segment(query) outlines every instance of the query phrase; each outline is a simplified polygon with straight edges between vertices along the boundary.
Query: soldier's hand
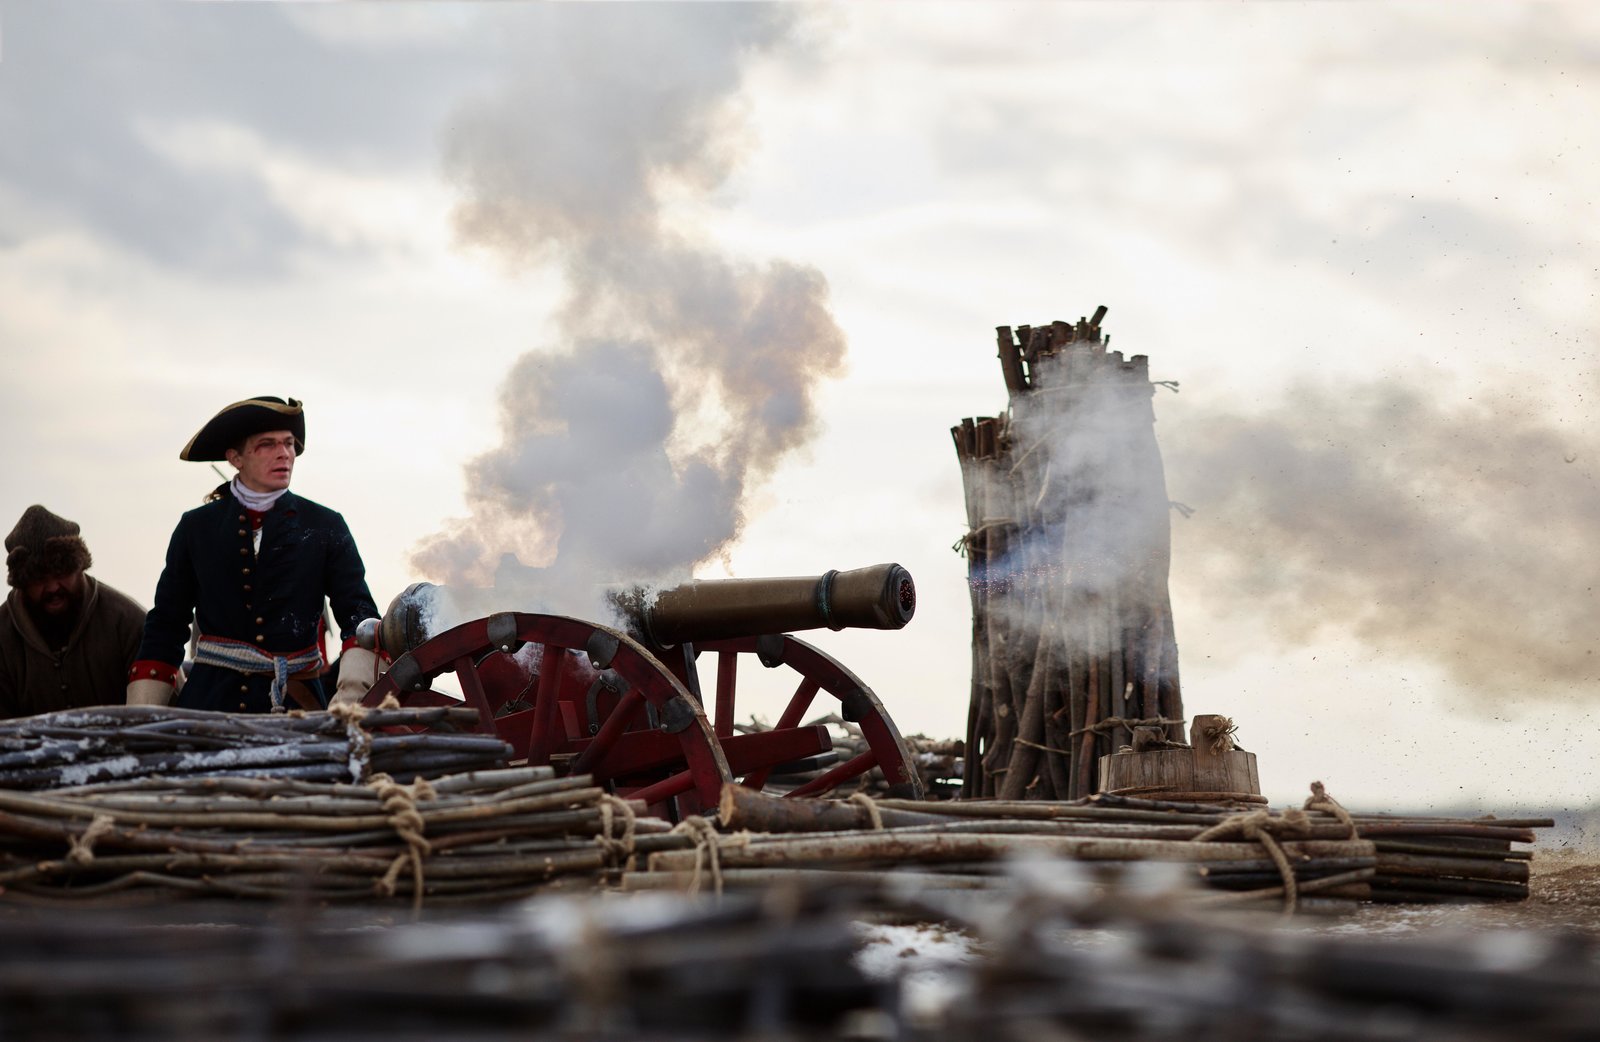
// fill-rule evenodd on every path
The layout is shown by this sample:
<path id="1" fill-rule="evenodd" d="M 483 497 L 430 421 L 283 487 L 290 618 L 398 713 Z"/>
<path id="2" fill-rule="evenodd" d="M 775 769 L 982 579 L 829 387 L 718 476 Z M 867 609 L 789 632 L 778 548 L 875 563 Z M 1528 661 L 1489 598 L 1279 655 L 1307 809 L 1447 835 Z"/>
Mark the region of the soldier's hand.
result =
<path id="1" fill-rule="evenodd" d="M 355 704 L 361 700 L 377 678 L 377 658 L 374 652 L 357 646 L 342 651 L 339 662 L 339 678 L 331 704 Z"/>

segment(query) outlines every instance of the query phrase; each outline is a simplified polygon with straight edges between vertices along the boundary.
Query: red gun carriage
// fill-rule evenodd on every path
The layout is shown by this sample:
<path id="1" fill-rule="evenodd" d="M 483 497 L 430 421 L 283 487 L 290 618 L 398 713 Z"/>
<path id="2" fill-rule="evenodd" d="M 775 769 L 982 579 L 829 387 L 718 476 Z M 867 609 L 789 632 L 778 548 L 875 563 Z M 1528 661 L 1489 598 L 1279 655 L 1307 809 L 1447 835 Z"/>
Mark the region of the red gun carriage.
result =
<path id="1" fill-rule="evenodd" d="M 761 790 L 779 767 L 831 756 L 833 739 L 825 723 L 802 724 L 819 696 L 835 700 L 839 717 L 858 726 L 868 747 L 786 793 L 790 796 L 818 796 L 878 768 L 895 795 L 921 797 L 923 786 L 906 743 L 871 688 L 837 660 L 788 631 L 824 628 L 901 629 L 915 613 L 915 588 L 909 573 L 897 563 L 807 577 L 694 581 L 649 595 L 637 590 L 615 598 L 623 625 L 612 626 L 565 616 L 517 612 L 497 612 L 429 637 L 423 626 L 432 585 L 416 583 L 393 601 L 384 617 L 362 626 L 361 641 L 395 657 L 362 703 L 373 707 L 391 694 L 406 706 L 454 703 L 435 683 L 452 673 L 467 704 L 479 711 L 478 731 L 500 735 L 521 762 L 552 765 L 561 773 L 590 775 L 620 795 L 642 801 L 663 816 L 675 817 L 715 807 L 724 784 L 732 781 Z M 776 722 L 768 729 L 740 733 L 735 727 L 741 677 L 753 665 L 792 672 L 797 682 Z M 709 703 L 700 679 L 700 656 L 715 656 L 715 679 Z"/>

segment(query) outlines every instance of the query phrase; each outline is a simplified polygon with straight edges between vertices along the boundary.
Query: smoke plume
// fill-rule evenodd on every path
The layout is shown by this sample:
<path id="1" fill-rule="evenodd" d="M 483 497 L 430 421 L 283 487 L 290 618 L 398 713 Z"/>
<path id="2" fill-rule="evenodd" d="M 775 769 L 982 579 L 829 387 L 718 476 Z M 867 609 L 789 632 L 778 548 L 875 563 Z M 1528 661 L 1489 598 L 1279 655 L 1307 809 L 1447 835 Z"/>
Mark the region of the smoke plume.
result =
<path id="1" fill-rule="evenodd" d="M 467 466 L 470 515 L 422 544 L 412 563 L 440 582 L 494 588 L 499 607 L 590 613 L 600 583 L 686 578 L 694 564 L 723 554 L 740 533 L 745 495 L 815 431 L 815 385 L 843 367 L 844 339 L 827 308 L 827 283 L 816 270 L 780 261 L 756 262 L 727 256 L 671 223 L 674 200 L 703 199 L 725 182 L 743 144 L 738 104 L 747 61 L 789 43 L 798 9 L 764 5 L 541 5 L 528 11 L 519 72 L 510 84 L 460 111 L 446 138 L 446 166 L 463 193 L 454 218 L 461 241 L 488 249 L 514 268 L 553 262 L 561 267 L 567 286 L 558 342 L 531 350 L 516 363 L 499 391 L 502 443 Z"/>
<path id="2" fill-rule="evenodd" d="M 1198 509 L 1194 519 L 1174 526 L 1175 559 L 1195 590 L 1190 604 L 1210 613 L 1266 619 L 1277 639 L 1295 644 L 1338 631 L 1353 635 L 1387 657 L 1427 659 L 1472 692 L 1498 699 L 1567 695 L 1600 679 L 1596 603 L 1600 563 L 1591 546 L 1600 523 L 1600 489 L 1595 482 L 1596 437 L 1554 421 L 1538 401 L 1509 394 L 1458 404 L 1436 401 L 1401 385 L 1371 383 L 1297 388 L 1280 406 L 1248 414 L 1172 406 L 1164 410 L 1161 434 L 1172 494 Z"/>

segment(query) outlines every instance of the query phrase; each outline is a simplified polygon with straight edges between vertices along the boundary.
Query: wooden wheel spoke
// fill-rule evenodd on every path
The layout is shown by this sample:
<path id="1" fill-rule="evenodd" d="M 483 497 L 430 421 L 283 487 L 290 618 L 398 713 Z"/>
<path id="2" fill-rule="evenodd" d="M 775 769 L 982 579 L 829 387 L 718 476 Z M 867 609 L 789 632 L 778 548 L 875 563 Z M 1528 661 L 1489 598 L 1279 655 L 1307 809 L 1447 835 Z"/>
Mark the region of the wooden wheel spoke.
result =
<path id="1" fill-rule="evenodd" d="M 823 794 L 844 783 L 865 773 L 877 764 L 877 753 L 870 749 L 833 768 L 787 794 L 791 798 L 798 798 Z"/>
<path id="2" fill-rule="evenodd" d="M 774 732 L 800 726 L 800 721 L 816 698 L 816 693 L 822 690 L 822 681 L 808 675 L 800 680 L 800 687 L 795 688 L 795 694 L 789 696 L 789 702 L 773 727 Z M 774 763 L 769 763 L 764 767 L 750 772 L 739 784 L 748 789 L 764 789 L 773 771 Z"/>
<path id="3" fill-rule="evenodd" d="M 718 658 L 717 680 L 715 698 L 714 732 L 720 739 L 734 735 L 735 693 L 737 678 L 738 652 L 730 649 L 717 651 Z"/>
<path id="4" fill-rule="evenodd" d="M 638 688 L 632 688 L 624 695 L 615 709 L 606 719 L 600 730 L 573 763 L 572 772 L 576 774 L 589 773 L 616 744 L 629 724 L 642 708 L 645 700 Z"/>
<path id="5" fill-rule="evenodd" d="M 546 763 L 557 742 L 556 728 L 559 722 L 557 703 L 568 658 L 566 649 L 546 642 L 542 652 L 537 691 L 531 724 L 528 757 L 530 763 Z"/>
<path id="6" fill-rule="evenodd" d="M 791 697 L 779 719 L 777 727 L 794 727 L 799 725 L 804 715 L 808 711 L 821 687 L 821 681 L 817 678 L 809 675 L 804 677 Z"/>
<path id="7" fill-rule="evenodd" d="M 820 690 L 820 682 L 815 676 L 805 676 L 791 697 L 774 728 L 780 730 L 797 727 Z M 769 765 L 745 775 L 740 784 L 758 791 L 765 786 L 774 765 Z"/>
<path id="8" fill-rule="evenodd" d="M 463 655 L 454 660 L 452 666 L 462 689 L 466 704 L 478 712 L 479 718 L 476 730 L 482 733 L 495 734 L 494 713 L 471 656 Z"/>
<path id="9" fill-rule="evenodd" d="M 922 783 L 908 746 L 874 694 L 856 675 L 823 651 L 788 634 L 777 637 L 744 637 L 700 641 L 700 651 L 717 651 L 720 655 L 755 654 L 768 668 L 787 667 L 801 678 L 772 729 L 778 732 L 798 729 L 821 693 L 838 700 L 840 716 L 858 726 L 873 756 L 855 758 L 828 773 L 828 789 L 877 766 L 898 794 L 921 797 Z M 717 707 L 717 734 L 725 745 L 733 730 L 724 723 L 732 707 L 721 670 L 733 668 L 720 659 Z M 749 788 L 762 789 L 779 763 L 770 760 L 745 774 L 741 783 Z M 749 763 L 749 758 L 741 754 L 739 767 Z M 814 783 L 803 791 L 818 791 Z M 728 683 L 736 686 L 736 674 Z"/>
<path id="10" fill-rule="evenodd" d="M 693 771 L 685 769 L 661 781 L 629 794 L 630 799 L 639 800 L 648 805 L 661 802 L 683 794 L 696 786 Z"/>

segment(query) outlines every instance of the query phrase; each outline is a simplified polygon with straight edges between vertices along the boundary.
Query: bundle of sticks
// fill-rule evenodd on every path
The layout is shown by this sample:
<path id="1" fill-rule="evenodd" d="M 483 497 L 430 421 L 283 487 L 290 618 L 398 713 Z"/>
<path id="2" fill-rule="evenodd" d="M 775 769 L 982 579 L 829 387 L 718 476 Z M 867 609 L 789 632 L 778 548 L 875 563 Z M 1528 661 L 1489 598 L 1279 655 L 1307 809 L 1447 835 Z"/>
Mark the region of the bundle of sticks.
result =
<path id="1" fill-rule="evenodd" d="M 513 749 L 493 735 L 449 732 L 474 728 L 478 718 L 475 710 L 459 708 L 351 708 L 331 713 L 231 714 L 172 707 L 107 705 L 0 721 L 0 789 L 38 790 L 145 777 L 190 778 L 217 776 L 255 776 L 312 781 L 360 780 L 379 771 L 403 780 L 504 765 Z M 412 728 L 431 727 L 428 733 L 409 733 Z"/>
<path id="2" fill-rule="evenodd" d="M 911 801 L 855 797 L 848 801 L 783 799 L 728 785 L 719 809 L 722 837 L 702 836 L 697 844 L 676 832 L 620 881 L 626 889 L 675 889 L 764 887 L 783 880 L 938 889 L 985 889 L 1010 886 L 1005 862 L 1020 855 L 1050 856 L 1093 864 L 1108 877 L 1137 863 L 1167 862 L 1218 894 L 1211 899 L 1228 903 L 1269 902 L 1287 907 L 1328 908 L 1326 902 L 1519 900 L 1527 896 L 1529 853 L 1511 845 L 1533 843 L 1535 828 L 1553 826 L 1551 819 L 1462 819 L 1348 814 L 1320 792 L 1310 811 L 1237 810 L 1220 806 L 1101 795 L 1072 803 L 1035 801 Z"/>
<path id="3" fill-rule="evenodd" d="M 1146 356 L 1110 351 L 1100 329 L 1103 307 L 1087 320 L 998 329 L 999 356 L 1010 403 L 1004 415 L 965 420 L 951 429 L 963 477 L 969 528 L 956 547 L 967 556 L 973 620 L 973 656 L 963 796 L 1054 800 L 1079 798 L 1095 791 L 1097 758 L 1129 742 L 1134 724 L 1162 724 L 1177 741 L 1183 714 L 1168 581 L 1170 550 L 1169 504 L 1151 404 L 1153 389 Z"/>
<path id="4" fill-rule="evenodd" d="M 15 913 L 0 918 L 0 1033 L 9 1038 L 222 1039 L 226 1038 L 435 1040 L 618 1039 L 827 1039 L 844 1037 L 852 1017 L 893 1015 L 894 984 L 871 982 L 851 962 L 856 939 L 847 915 L 809 902 L 778 907 L 769 902 L 599 901 L 584 895 L 545 895 L 517 914 L 462 914 L 376 928 L 352 910 L 276 909 L 269 915 L 241 905 L 190 905 L 179 920 L 172 909 L 104 910 L 73 916 Z"/>
<path id="5" fill-rule="evenodd" d="M 1060 1037 L 1108 1040 L 1243 1039 L 1330 1042 L 1382 1038 L 1448 1042 L 1516 1038 L 1577 1041 L 1591 1036 L 1600 1017 L 1600 974 L 1593 937 L 1522 930 L 1331 936 L 1314 930 L 1269 930 L 1241 916 L 1224 917 L 1123 891 L 1061 885 L 1041 876 L 988 904 L 933 893 L 920 896 L 925 913 L 975 934 L 985 957 L 945 989 L 962 1000 L 947 1004 L 939 1021 L 939 1036 L 1021 1042 Z"/>
<path id="6" fill-rule="evenodd" d="M 143 779 L 32 793 L 0 790 L 0 896 L 15 899 L 163 898 L 209 896 L 357 901 L 408 900 L 414 909 L 428 903 L 495 901 L 532 893 L 556 877 L 581 876 L 592 887 L 605 870 L 627 856 L 636 835 L 669 830 L 667 822 L 637 816 L 644 808 L 607 795 L 586 776 L 556 778 L 547 766 L 463 773 L 404 785 L 381 773 L 360 784 L 233 776 Z"/>
<path id="7" fill-rule="evenodd" d="M 568 1039 L 943 1039 L 1266 1040 L 1333 1042 L 1370 1038 L 1451 1042 L 1516 1037 L 1562 1042 L 1592 1038 L 1600 1015 L 1600 977 L 1593 938 L 1522 931 L 1456 936 L 1333 935 L 1309 929 L 1281 930 L 1115 887 L 1061 885 L 1074 872 L 1052 864 L 1040 872 L 1018 865 L 1014 887 L 982 893 L 880 892 L 841 885 L 794 887 L 779 895 L 734 895 L 719 901 L 550 893 L 514 913 L 466 913 L 372 930 L 370 916 L 306 905 L 262 911 L 238 904 L 110 910 L 68 916 L 15 908 L 0 916 L 0 1033 L 9 1038 L 203 1038 Z M 966 958 L 944 961 L 935 988 L 918 987 L 892 970 L 870 975 L 857 956 L 875 931 L 863 921 L 888 914 L 898 922 L 933 923 L 973 942 Z"/>

